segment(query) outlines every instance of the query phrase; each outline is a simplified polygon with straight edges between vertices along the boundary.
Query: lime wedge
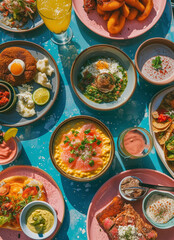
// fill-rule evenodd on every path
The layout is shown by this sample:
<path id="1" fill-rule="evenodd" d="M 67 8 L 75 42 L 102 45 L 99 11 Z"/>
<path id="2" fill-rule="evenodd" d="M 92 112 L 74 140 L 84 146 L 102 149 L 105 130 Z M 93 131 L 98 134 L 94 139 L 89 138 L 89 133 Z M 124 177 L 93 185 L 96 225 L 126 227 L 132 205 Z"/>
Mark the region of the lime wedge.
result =
<path id="1" fill-rule="evenodd" d="M 33 96 L 33 101 L 38 105 L 43 105 L 47 103 L 49 101 L 50 97 L 50 92 L 45 88 L 38 88 L 38 89 L 34 91 Z"/>
<path id="2" fill-rule="evenodd" d="M 3 137 L 5 142 L 7 142 L 10 138 L 15 137 L 18 131 L 18 129 L 16 128 L 11 128 L 9 129 L 5 132 L 5 133 Z"/>

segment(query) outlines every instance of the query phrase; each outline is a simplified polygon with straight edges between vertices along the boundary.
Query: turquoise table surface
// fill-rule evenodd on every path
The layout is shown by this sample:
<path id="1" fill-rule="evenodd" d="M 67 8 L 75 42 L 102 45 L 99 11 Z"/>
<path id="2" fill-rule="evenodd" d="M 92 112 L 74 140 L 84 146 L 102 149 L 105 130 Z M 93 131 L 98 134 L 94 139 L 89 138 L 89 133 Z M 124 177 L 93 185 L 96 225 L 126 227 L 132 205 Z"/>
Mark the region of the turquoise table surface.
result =
<path id="1" fill-rule="evenodd" d="M 73 33 L 72 41 L 67 45 L 59 47 L 50 40 L 49 32 L 44 25 L 36 30 L 26 33 L 12 33 L 2 30 L 0 32 L 0 39 L 1 43 L 14 40 L 27 40 L 38 44 L 45 48 L 54 58 L 59 68 L 61 79 L 60 89 L 58 97 L 53 107 L 42 119 L 31 125 L 19 128 L 18 135 L 22 142 L 23 148 L 20 158 L 11 164 L 0 167 L 0 171 L 14 165 L 29 165 L 41 168 L 52 176 L 59 186 L 64 196 L 66 208 L 64 221 L 60 230 L 54 238 L 56 240 L 76 240 L 83 240 L 87 239 L 86 228 L 86 218 L 89 205 L 93 197 L 102 184 L 106 182 L 108 179 L 122 171 L 129 169 L 140 168 L 144 168 L 155 169 L 170 176 L 163 165 L 154 148 L 150 154 L 145 158 L 131 161 L 126 161 L 120 158 L 116 150 L 115 157 L 113 163 L 105 175 L 95 181 L 84 183 L 80 183 L 72 181 L 60 175 L 51 162 L 49 155 L 49 142 L 53 131 L 62 121 L 70 117 L 78 115 L 89 115 L 97 118 L 107 125 L 113 135 L 116 144 L 118 135 L 123 129 L 134 126 L 140 126 L 149 130 L 148 116 L 149 117 L 148 107 L 153 95 L 162 89 L 167 86 L 156 86 L 146 82 L 142 79 L 138 77 L 138 83 L 135 92 L 129 101 L 122 107 L 116 110 L 108 112 L 100 112 L 92 110 L 79 101 L 74 93 L 70 83 L 70 75 L 71 65 L 79 53 L 88 47 L 99 43 L 111 44 L 123 50 L 133 60 L 137 49 L 141 43 L 147 39 L 154 37 L 162 37 L 174 41 L 174 22 L 172 19 L 172 11 L 169 0 L 168 1 L 164 13 L 158 22 L 153 28 L 143 35 L 132 40 L 118 41 L 111 40 L 98 36 L 83 25 L 73 11 L 72 14 L 71 26 Z M 8 128 L 0 126 L 0 127 L 5 132 Z"/>

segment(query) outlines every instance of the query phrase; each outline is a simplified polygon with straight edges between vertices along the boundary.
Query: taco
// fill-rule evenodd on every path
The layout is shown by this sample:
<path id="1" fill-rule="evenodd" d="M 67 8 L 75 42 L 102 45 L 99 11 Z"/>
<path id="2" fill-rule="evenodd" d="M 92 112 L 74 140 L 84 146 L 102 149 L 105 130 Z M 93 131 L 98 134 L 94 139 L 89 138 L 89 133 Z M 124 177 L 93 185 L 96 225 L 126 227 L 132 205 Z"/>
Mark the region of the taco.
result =
<path id="1" fill-rule="evenodd" d="M 164 152 L 166 160 L 170 161 L 174 161 L 174 135 L 173 135 L 165 142 L 164 147 Z"/>
<path id="2" fill-rule="evenodd" d="M 45 190 L 43 184 L 37 180 L 23 176 L 11 176 L 13 177 L 6 178 L 0 181 L 0 227 L 15 230 L 21 230 L 19 220 L 20 214 L 22 210 L 28 203 L 33 201 L 36 200 L 46 201 L 47 199 Z"/>
<path id="3" fill-rule="evenodd" d="M 164 145 L 167 140 L 168 140 L 172 133 L 174 129 L 174 123 L 172 124 L 171 124 L 169 128 L 166 130 L 168 131 L 158 132 L 156 136 L 157 140 L 158 141 L 160 145 Z"/>

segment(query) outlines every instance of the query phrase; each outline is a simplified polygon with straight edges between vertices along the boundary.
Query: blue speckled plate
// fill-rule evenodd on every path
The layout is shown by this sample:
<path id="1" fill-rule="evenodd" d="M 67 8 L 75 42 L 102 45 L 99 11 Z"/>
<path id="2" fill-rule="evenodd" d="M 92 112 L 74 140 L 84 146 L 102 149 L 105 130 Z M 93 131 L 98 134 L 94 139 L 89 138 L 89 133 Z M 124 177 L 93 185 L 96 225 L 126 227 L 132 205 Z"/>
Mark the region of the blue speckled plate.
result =
<path id="1" fill-rule="evenodd" d="M 4 22 L 3 24 L 3 16 L 1 12 L 0 13 L 0 28 L 1 28 L 8 31 L 13 32 L 27 32 L 35 29 L 39 27 L 44 24 L 44 23 L 39 14 L 37 12 L 37 14 L 34 19 L 35 20 L 28 20 L 28 21 L 23 27 L 19 28 L 7 26 Z"/>
<path id="2" fill-rule="evenodd" d="M 45 57 L 47 57 L 51 66 L 54 68 L 54 72 L 51 77 L 48 77 L 51 82 L 52 86 L 52 90 L 50 90 L 50 99 L 48 103 L 42 106 L 35 105 L 35 109 L 36 113 L 33 117 L 28 118 L 24 118 L 18 114 L 15 107 L 8 112 L 1 114 L 0 115 L 0 124 L 6 126 L 10 126 L 10 127 L 14 126 L 17 127 L 27 125 L 32 123 L 38 120 L 44 116 L 50 109 L 53 105 L 57 97 L 59 89 L 60 80 L 59 71 L 56 63 L 52 56 L 43 48 L 40 46 L 34 43 L 25 41 L 12 41 L 0 45 L 0 52 L 2 52 L 5 48 L 18 46 L 16 47 L 19 47 L 24 48 L 30 52 L 36 60 L 41 59 Z M 33 81 L 27 84 L 33 86 L 33 89 L 32 93 L 38 88 L 43 87 Z M 16 93 L 18 93 L 18 89 L 14 86 Z"/>

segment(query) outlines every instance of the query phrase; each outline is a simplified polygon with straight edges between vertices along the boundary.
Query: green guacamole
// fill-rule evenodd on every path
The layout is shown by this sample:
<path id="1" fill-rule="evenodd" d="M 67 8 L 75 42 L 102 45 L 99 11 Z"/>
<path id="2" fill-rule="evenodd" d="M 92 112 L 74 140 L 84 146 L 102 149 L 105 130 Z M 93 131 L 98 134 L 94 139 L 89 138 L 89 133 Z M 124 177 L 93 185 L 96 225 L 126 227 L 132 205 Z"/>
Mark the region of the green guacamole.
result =
<path id="1" fill-rule="evenodd" d="M 26 218 L 27 226 L 31 231 L 35 233 L 42 234 L 47 232 L 53 227 L 54 221 L 54 216 L 52 212 L 47 208 L 43 206 L 35 206 L 37 207 L 32 207 L 29 211 Z"/>

